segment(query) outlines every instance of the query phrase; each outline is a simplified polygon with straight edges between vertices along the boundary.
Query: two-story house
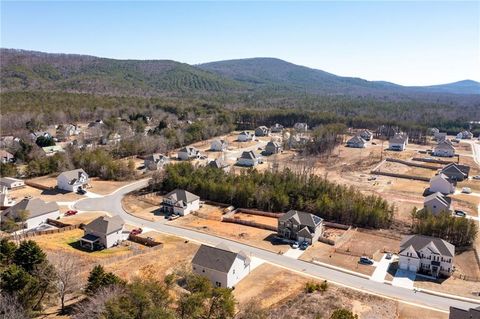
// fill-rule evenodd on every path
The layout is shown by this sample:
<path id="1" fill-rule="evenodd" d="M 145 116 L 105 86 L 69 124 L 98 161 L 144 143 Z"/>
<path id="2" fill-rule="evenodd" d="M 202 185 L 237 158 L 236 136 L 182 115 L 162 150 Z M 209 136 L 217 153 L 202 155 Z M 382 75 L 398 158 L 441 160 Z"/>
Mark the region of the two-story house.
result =
<path id="1" fill-rule="evenodd" d="M 210 150 L 213 151 L 223 151 L 227 150 L 228 146 L 228 142 L 226 140 L 222 139 L 216 139 L 212 141 L 211 144 Z"/>
<path id="2" fill-rule="evenodd" d="M 441 173 L 434 176 L 430 179 L 430 184 L 429 191 L 433 193 L 439 192 L 445 195 L 449 194 L 453 194 L 455 191 L 455 185 L 453 181 L 449 180 L 447 176 Z"/>
<path id="3" fill-rule="evenodd" d="M 439 192 L 436 192 L 425 197 L 424 200 L 424 209 L 430 212 L 435 215 L 437 215 L 442 212 L 450 212 L 451 198 L 446 196 Z"/>
<path id="4" fill-rule="evenodd" d="M 260 126 L 255 129 L 255 136 L 268 136 L 269 134 L 269 129 L 265 126 Z"/>
<path id="5" fill-rule="evenodd" d="M 347 146 L 353 148 L 365 148 L 367 144 L 367 141 L 363 139 L 360 135 L 355 135 L 357 136 L 354 136 L 347 141 Z"/>
<path id="6" fill-rule="evenodd" d="M 253 167 L 263 162 L 260 156 L 256 154 L 252 151 L 244 151 L 241 156 L 241 157 L 237 159 L 236 165 L 240 166 Z"/>
<path id="7" fill-rule="evenodd" d="M 194 147 L 190 146 L 188 146 L 179 150 L 177 155 L 178 159 L 183 160 L 188 160 L 198 158 L 200 155 L 200 151 Z"/>
<path id="8" fill-rule="evenodd" d="M 468 178 L 470 169 L 470 167 L 466 165 L 462 165 L 454 163 L 451 163 L 447 165 L 441 170 L 441 173 L 445 175 L 451 180 L 458 181 L 462 181 Z"/>
<path id="9" fill-rule="evenodd" d="M 157 170 L 163 168 L 163 166 L 169 162 L 169 158 L 164 155 L 159 153 L 155 154 L 153 154 L 148 156 L 144 158 L 144 167 L 149 170 Z"/>
<path id="10" fill-rule="evenodd" d="M 283 238 L 295 240 L 299 242 L 305 242 L 312 244 L 318 240 L 318 239 L 323 233 L 324 228 L 323 223 L 323 219 L 315 215 L 308 213 L 294 210 L 290 210 L 278 219 L 278 235 Z"/>
<path id="11" fill-rule="evenodd" d="M 105 216 L 101 216 L 95 219 L 88 224 L 84 226 L 84 236 L 80 240 L 80 245 L 94 251 L 95 248 L 109 248 L 118 244 L 128 238 L 128 231 L 124 231 L 125 221 L 119 216 L 117 215 L 112 217 Z"/>
<path id="12" fill-rule="evenodd" d="M 450 276 L 453 270 L 453 264 L 455 253 L 455 246 L 442 239 L 428 236 L 418 235 L 411 235 L 403 238 L 400 244 L 399 261 L 399 268 L 408 271 L 425 273 L 435 277 L 442 275 L 445 276 Z"/>
<path id="13" fill-rule="evenodd" d="M 60 174 L 57 178 L 57 188 L 67 191 L 76 192 L 80 188 L 84 188 L 87 183 L 88 185 L 89 178 L 86 172 L 82 169 L 74 169 L 76 170 L 67 171 Z"/>
<path id="14" fill-rule="evenodd" d="M 237 137 L 237 141 L 242 142 L 252 141 L 254 138 L 254 134 L 248 131 L 242 131 Z"/>
<path id="15" fill-rule="evenodd" d="M 281 143 L 274 141 L 270 141 L 266 144 L 265 149 L 265 154 L 267 155 L 271 155 L 276 154 L 282 152 L 282 147 Z"/>
<path id="16" fill-rule="evenodd" d="M 60 217 L 59 207 L 56 202 L 46 202 L 38 198 L 25 198 L 16 204 L 8 208 L 1 212 L 1 223 L 3 224 L 8 221 L 12 221 L 27 230 L 35 228 L 47 222 L 48 219 L 55 220 Z"/>
<path id="17" fill-rule="evenodd" d="M 200 197 L 185 190 L 176 189 L 164 196 L 162 204 L 162 208 L 165 212 L 177 215 L 183 216 L 188 214 L 194 211 L 197 211 L 200 207 Z"/>
<path id="18" fill-rule="evenodd" d="M 434 156 L 445 157 L 451 157 L 455 156 L 455 147 L 450 143 L 446 142 L 446 140 L 443 140 L 436 145 L 433 150 L 433 154 Z"/>

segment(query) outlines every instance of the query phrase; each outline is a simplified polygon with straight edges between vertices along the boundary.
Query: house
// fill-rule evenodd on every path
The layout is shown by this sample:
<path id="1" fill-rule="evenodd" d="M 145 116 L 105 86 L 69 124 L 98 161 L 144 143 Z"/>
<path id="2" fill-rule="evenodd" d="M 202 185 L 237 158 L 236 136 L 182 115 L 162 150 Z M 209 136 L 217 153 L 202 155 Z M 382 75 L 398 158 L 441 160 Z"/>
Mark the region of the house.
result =
<path id="1" fill-rule="evenodd" d="M 441 212 L 449 212 L 450 210 L 451 198 L 448 197 L 439 192 L 436 192 L 424 198 L 424 209 L 430 212 L 435 215 L 439 214 Z"/>
<path id="2" fill-rule="evenodd" d="M 446 175 L 440 173 L 434 176 L 430 179 L 430 184 L 429 191 L 433 193 L 439 192 L 445 195 L 449 194 L 453 194 L 455 190 L 455 184 L 451 181 L 450 181 Z"/>
<path id="3" fill-rule="evenodd" d="M 6 186 L 0 186 L 0 209 L 5 209 L 3 208 L 9 207 L 15 205 L 16 202 L 10 198 L 8 194 L 8 190 Z"/>
<path id="4" fill-rule="evenodd" d="M 237 141 L 241 142 L 245 142 L 250 141 L 254 139 L 254 135 L 251 133 L 247 131 L 242 131 L 237 137 Z"/>
<path id="5" fill-rule="evenodd" d="M 308 126 L 307 123 L 295 123 L 293 128 L 298 131 L 301 131 L 306 132 L 308 130 Z"/>
<path id="6" fill-rule="evenodd" d="M 288 137 L 288 144 L 289 148 L 300 148 L 306 145 L 310 140 L 310 138 L 309 137 L 298 134 L 293 134 Z"/>
<path id="7" fill-rule="evenodd" d="M 462 181 L 468 178 L 470 167 L 466 165 L 462 165 L 454 163 L 449 163 L 451 164 L 446 165 L 440 172 L 445 175 L 451 180 L 456 181 Z"/>
<path id="8" fill-rule="evenodd" d="M 315 215 L 308 213 L 294 210 L 290 210 L 278 219 L 278 235 L 284 238 L 295 240 L 299 242 L 305 242 L 312 244 L 318 240 L 318 239 L 323 233 L 324 228 L 323 223 L 323 219 Z"/>
<path id="9" fill-rule="evenodd" d="M 216 169 L 221 169 L 225 171 L 225 172 L 229 172 L 230 170 L 230 165 L 225 162 L 224 160 L 219 158 L 211 161 L 208 164 L 208 166 Z"/>
<path id="10" fill-rule="evenodd" d="M 215 287 L 221 287 L 232 288 L 250 272 L 250 267 L 251 259 L 243 252 L 236 253 L 231 251 L 226 247 L 219 246 L 213 247 L 202 244 L 195 255 L 192 261 L 192 268 L 194 273 L 198 275 L 203 276 L 209 279 Z"/>
<path id="11" fill-rule="evenodd" d="M 366 130 L 362 130 L 358 135 L 363 139 L 366 141 L 371 141 L 373 138 L 373 133 L 371 131 L 364 129 Z"/>
<path id="12" fill-rule="evenodd" d="M 48 218 L 54 220 L 60 217 L 59 207 L 56 202 L 45 202 L 38 198 L 25 198 L 18 203 L 4 210 L 1 214 L 1 222 L 5 223 L 7 220 L 12 219 L 17 222 L 20 222 L 22 218 L 26 218 L 24 221 L 24 227 L 26 230 L 30 230 L 42 224 L 46 223 Z M 21 216 L 24 214 L 25 212 L 25 216 Z"/>
<path id="13" fill-rule="evenodd" d="M 57 188 L 67 191 L 76 192 L 80 188 L 85 188 L 85 185 L 88 184 L 89 178 L 86 172 L 82 169 L 77 169 L 73 170 L 64 172 L 57 176 Z"/>
<path id="14" fill-rule="evenodd" d="M 0 149 L 0 162 L 4 164 L 9 163 L 15 162 L 14 161 L 14 155 L 10 153 L 3 149 Z"/>
<path id="15" fill-rule="evenodd" d="M 17 179 L 10 177 L 3 177 L 1 178 L 0 179 L 0 186 L 4 186 L 8 188 L 6 189 L 13 189 L 23 187 L 25 186 L 25 184 L 23 180 Z"/>
<path id="16" fill-rule="evenodd" d="M 216 139 L 212 141 L 210 149 L 212 151 L 223 151 L 227 150 L 228 146 L 228 142 L 226 140 L 220 139 Z"/>
<path id="17" fill-rule="evenodd" d="M 397 151 L 401 151 L 405 150 L 406 146 L 408 142 L 408 136 L 405 135 L 407 134 L 402 133 L 398 133 L 389 139 L 389 149 L 392 150 Z"/>
<path id="18" fill-rule="evenodd" d="M 282 152 L 282 145 L 278 142 L 274 141 L 270 141 L 266 144 L 265 148 L 265 152 L 263 152 L 267 155 L 270 155 L 280 153 Z"/>
<path id="19" fill-rule="evenodd" d="M 475 308 L 463 309 L 458 308 L 450 306 L 449 313 L 449 319 L 480 319 L 480 307 Z"/>
<path id="20" fill-rule="evenodd" d="M 180 149 L 177 155 L 178 159 L 183 160 L 197 159 L 200 155 L 200 151 L 194 147 L 190 146 L 183 147 L 185 148 Z"/>
<path id="21" fill-rule="evenodd" d="M 176 189 L 164 196 L 162 204 L 162 210 L 168 213 L 177 215 L 184 216 L 194 211 L 199 210 L 200 206 L 200 197 L 185 190 Z"/>
<path id="22" fill-rule="evenodd" d="M 457 134 L 456 138 L 459 139 L 471 139 L 473 138 L 473 134 L 471 132 L 464 130 L 466 131 L 463 131 Z"/>
<path id="23" fill-rule="evenodd" d="M 121 135 L 115 132 L 116 133 L 110 133 L 101 137 L 100 142 L 103 145 L 116 145 L 121 142 L 122 137 L 121 136 Z"/>
<path id="24" fill-rule="evenodd" d="M 353 148 L 365 148 L 368 142 L 359 135 L 356 135 L 348 140 L 347 142 L 347 146 Z"/>
<path id="25" fill-rule="evenodd" d="M 439 133 L 434 133 L 434 139 L 438 142 L 445 141 L 447 138 L 447 133 L 445 132 L 437 132 Z"/>
<path id="26" fill-rule="evenodd" d="M 444 140 L 440 142 L 435 146 L 432 154 L 435 156 L 444 157 L 451 157 L 455 156 L 455 150 L 454 146 L 450 143 L 446 142 L 446 140 Z"/>
<path id="27" fill-rule="evenodd" d="M 42 149 L 46 156 L 52 156 L 57 153 L 61 152 L 65 152 L 65 151 L 62 147 L 58 145 L 56 145 L 52 146 L 42 147 Z"/>
<path id="28" fill-rule="evenodd" d="M 77 125 L 73 124 L 68 124 L 64 126 L 62 125 L 60 125 L 57 129 L 57 136 L 60 136 L 65 138 L 68 137 L 78 135 L 80 134 L 80 129 Z"/>
<path id="29" fill-rule="evenodd" d="M 148 156 L 144 158 L 144 167 L 149 170 L 157 170 L 163 168 L 163 166 L 169 162 L 169 159 L 165 155 L 157 153 L 158 154 L 153 154 Z"/>
<path id="30" fill-rule="evenodd" d="M 100 216 L 84 226 L 84 236 L 80 240 L 80 245 L 91 250 L 98 248 L 109 248 L 117 245 L 128 238 L 128 231 L 124 231 L 125 221 L 119 216 L 115 216 L 111 217 L 107 216 Z"/>
<path id="31" fill-rule="evenodd" d="M 284 128 L 283 125 L 281 125 L 277 123 L 271 127 L 270 130 L 273 133 L 280 133 L 282 132 Z"/>
<path id="32" fill-rule="evenodd" d="M 439 129 L 434 127 L 430 128 L 428 128 L 427 133 L 428 135 L 435 136 L 436 134 L 440 133 Z"/>
<path id="33" fill-rule="evenodd" d="M 253 167 L 263 162 L 260 156 L 255 154 L 253 151 L 244 151 L 241 156 L 241 157 L 237 159 L 236 165 L 241 166 Z"/>
<path id="34" fill-rule="evenodd" d="M 255 129 L 255 136 L 268 136 L 269 134 L 269 129 L 265 126 L 260 126 Z"/>
<path id="35" fill-rule="evenodd" d="M 408 271 L 425 273 L 432 276 L 437 277 L 440 275 L 446 276 L 450 276 L 453 271 L 453 264 L 455 253 L 455 246 L 442 239 L 428 236 L 418 235 L 410 235 L 403 238 L 400 244 L 399 261 L 399 268 Z"/>

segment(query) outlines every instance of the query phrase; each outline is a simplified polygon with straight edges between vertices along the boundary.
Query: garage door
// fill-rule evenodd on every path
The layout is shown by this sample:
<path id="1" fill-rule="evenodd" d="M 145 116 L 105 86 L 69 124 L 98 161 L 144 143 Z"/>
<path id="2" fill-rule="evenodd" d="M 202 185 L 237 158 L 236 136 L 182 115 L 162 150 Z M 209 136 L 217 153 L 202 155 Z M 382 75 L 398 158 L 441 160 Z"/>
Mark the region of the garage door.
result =
<path id="1" fill-rule="evenodd" d="M 409 265 L 409 270 L 413 272 L 417 272 L 415 271 L 417 270 L 415 265 Z"/>

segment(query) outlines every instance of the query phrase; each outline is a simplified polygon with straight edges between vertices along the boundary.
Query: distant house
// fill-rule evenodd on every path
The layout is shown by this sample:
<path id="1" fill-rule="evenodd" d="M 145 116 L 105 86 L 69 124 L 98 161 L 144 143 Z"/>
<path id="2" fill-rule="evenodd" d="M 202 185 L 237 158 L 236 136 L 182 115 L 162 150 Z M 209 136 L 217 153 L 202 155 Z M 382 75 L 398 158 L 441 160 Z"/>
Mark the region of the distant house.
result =
<path id="1" fill-rule="evenodd" d="M 24 213 L 26 218 L 24 222 L 24 226 L 26 230 L 29 230 L 39 226 L 47 222 L 47 218 L 54 220 L 60 217 L 59 207 L 56 202 L 45 202 L 38 198 L 25 198 L 18 203 L 4 210 L 1 214 L 1 220 L 2 224 L 9 220 L 13 219 L 16 222 L 20 222 Z"/>
<path id="2" fill-rule="evenodd" d="M 273 133 L 280 133 L 282 132 L 284 128 L 283 125 L 281 125 L 277 123 L 271 127 L 270 130 Z"/>
<path id="3" fill-rule="evenodd" d="M 270 141 L 266 144 L 265 149 L 265 154 L 267 155 L 271 155 L 275 154 L 283 152 L 282 151 L 282 145 L 278 142 L 274 141 Z"/>
<path id="4" fill-rule="evenodd" d="M 3 209 L 7 207 L 13 206 L 16 202 L 9 197 L 8 192 L 8 188 L 5 186 L 0 186 L 0 209 Z"/>
<path id="5" fill-rule="evenodd" d="M 251 259 L 243 252 L 236 253 L 231 251 L 226 247 L 216 246 L 218 247 L 211 247 L 202 244 L 195 255 L 192 261 L 192 268 L 194 273 L 198 275 L 203 276 L 209 279 L 215 287 L 221 287 L 232 288 L 250 272 L 250 267 Z"/>
<path id="6" fill-rule="evenodd" d="M 268 136 L 269 134 L 269 129 L 265 126 L 260 126 L 255 129 L 255 136 Z"/>
<path id="7" fill-rule="evenodd" d="M 456 137 L 458 139 L 471 139 L 473 138 L 473 134 L 469 131 L 463 131 L 459 133 L 458 133 Z"/>
<path id="8" fill-rule="evenodd" d="M 0 186 L 4 186 L 8 188 L 6 189 L 12 189 L 19 188 L 25 186 L 25 184 L 23 180 L 13 178 L 9 177 L 3 177 L 1 178 L 0 179 Z"/>
<path id="9" fill-rule="evenodd" d="M 212 151 L 223 151 L 227 150 L 228 146 L 228 142 L 226 140 L 220 139 L 216 139 L 212 141 L 210 149 Z"/>
<path id="10" fill-rule="evenodd" d="M 119 143 L 120 143 L 122 138 L 120 134 L 116 133 L 110 133 L 101 137 L 100 142 L 103 145 L 115 145 Z"/>
<path id="11" fill-rule="evenodd" d="M 401 151 L 405 150 L 406 146 L 408 143 L 408 135 L 407 137 L 405 133 L 398 133 L 389 139 L 389 149 L 392 150 L 397 151 Z"/>
<path id="12" fill-rule="evenodd" d="M 179 151 L 177 155 L 178 159 L 183 160 L 197 159 L 200 155 L 200 151 L 194 147 L 190 146 L 186 146 L 188 147 L 185 147 L 180 150 Z"/>
<path id="13" fill-rule="evenodd" d="M 148 156 L 144 158 L 144 167 L 149 170 L 157 170 L 163 168 L 163 166 L 169 162 L 169 159 L 165 155 L 157 153 L 158 154 L 153 154 Z"/>
<path id="14" fill-rule="evenodd" d="M 444 141 L 446 140 L 444 140 L 440 142 L 435 146 L 432 154 L 435 156 L 444 157 L 453 157 L 455 154 L 455 149 L 453 145 L 450 143 Z"/>
<path id="15" fill-rule="evenodd" d="M 445 141 L 447 138 L 447 133 L 445 132 L 438 132 L 433 134 L 434 138 L 437 142 Z"/>
<path id="16" fill-rule="evenodd" d="M 184 216 L 194 211 L 199 210 L 200 206 L 200 197 L 185 190 L 177 189 L 171 192 L 164 196 L 162 204 L 162 209 L 166 212 L 177 215 Z"/>
<path id="17" fill-rule="evenodd" d="M 298 131 L 300 132 L 304 132 L 308 131 L 308 127 L 307 123 L 295 123 L 293 128 Z"/>
<path id="18" fill-rule="evenodd" d="M 451 181 L 450 181 L 446 175 L 442 174 L 440 174 L 433 176 L 430 180 L 430 184 L 429 191 L 433 193 L 439 192 L 445 195 L 449 194 L 453 194 L 455 190 L 455 184 Z"/>
<path id="19" fill-rule="evenodd" d="M 211 161 L 208 164 L 208 166 L 216 169 L 221 169 L 225 171 L 226 172 L 230 171 L 230 165 L 225 162 L 224 160 L 219 158 Z"/>
<path id="20" fill-rule="evenodd" d="M 371 141 L 373 138 L 373 133 L 370 131 L 366 129 L 364 130 L 363 130 L 358 134 L 360 137 L 366 141 Z"/>
<path id="21" fill-rule="evenodd" d="M 449 312 L 449 319 L 480 319 L 480 307 L 466 309 L 462 309 L 451 306 L 450 305 Z"/>
<path id="22" fill-rule="evenodd" d="M 128 238 L 128 232 L 124 232 L 125 221 L 119 216 L 107 217 L 109 216 L 102 216 L 95 219 L 88 224 L 84 226 L 84 236 L 80 240 L 80 245 L 94 251 L 95 248 L 110 248 L 120 243 Z"/>
<path id="23" fill-rule="evenodd" d="M 242 157 L 238 158 L 236 164 L 239 166 L 253 167 L 261 163 L 262 163 L 261 156 L 257 155 L 252 151 L 244 151 L 241 156 Z"/>
<path id="24" fill-rule="evenodd" d="M 432 128 L 428 128 L 427 133 L 428 135 L 435 136 L 435 134 L 436 134 L 440 133 L 439 129 L 434 127 Z"/>
<path id="25" fill-rule="evenodd" d="M 278 219 L 278 235 L 284 238 L 295 240 L 299 242 L 305 242 L 312 244 L 318 240 L 318 239 L 323 233 L 324 228 L 323 223 L 323 219 L 315 215 L 308 213 L 294 210 L 290 210 Z"/>
<path id="26" fill-rule="evenodd" d="M 6 151 L 7 150 L 0 149 L 0 162 L 4 164 L 9 163 L 15 162 L 14 161 L 14 155 Z"/>
<path id="27" fill-rule="evenodd" d="M 436 215 L 442 212 L 450 212 L 451 198 L 448 197 L 439 192 L 436 192 L 424 198 L 424 209 L 430 212 L 435 215 Z"/>
<path id="28" fill-rule="evenodd" d="M 353 148 L 365 148 L 367 144 L 367 141 L 362 138 L 361 136 L 357 135 L 355 136 L 354 136 L 347 141 L 347 146 Z"/>
<path id="29" fill-rule="evenodd" d="M 57 178 L 57 188 L 67 191 L 76 192 L 80 188 L 85 188 L 86 183 L 88 185 L 89 177 L 86 172 L 82 169 L 74 169 L 76 170 L 67 171 L 60 174 Z"/>
<path id="30" fill-rule="evenodd" d="M 441 170 L 441 173 L 447 176 L 450 180 L 457 181 L 462 181 L 468 178 L 470 169 L 470 167 L 466 165 L 462 165 L 454 163 L 451 163 L 447 165 Z"/>
<path id="31" fill-rule="evenodd" d="M 60 152 L 61 153 L 65 152 L 65 151 L 62 147 L 58 145 L 56 145 L 52 146 L 42 147 L 42 149 L 46 156 L 52 156 L 55 154 Z"/>
<path id="32" fill-rule="evenodd" d="M 78 135 L 80 134 L 80 130 L 78 126 L 75 124 L 68 124 L 64 126 L 63 125 L 59 126 L 57 130 L 57 135 L 59 136 L 68 137 Z"/>
<path id="33" fill-rule="evenodd" d="M 436 277 L 440 275 L 446 276 L 450 276 L 453 271 L 453 264 L 455 253 L 455 246 L 442 239 L 438 238 L 420 235 L 411 235 L 404 237 L 400 244 L 399 263 L 399 268 L 405 270 L 424 273 Z"/>
<path id="34" fill-rule="evenodd" d="M 247 131 L 242 131 L 237 137 L 237 141 L 241 142 L 245 142 L 250 141 L 254 139 L 254 135 L 251 133 Z"/>

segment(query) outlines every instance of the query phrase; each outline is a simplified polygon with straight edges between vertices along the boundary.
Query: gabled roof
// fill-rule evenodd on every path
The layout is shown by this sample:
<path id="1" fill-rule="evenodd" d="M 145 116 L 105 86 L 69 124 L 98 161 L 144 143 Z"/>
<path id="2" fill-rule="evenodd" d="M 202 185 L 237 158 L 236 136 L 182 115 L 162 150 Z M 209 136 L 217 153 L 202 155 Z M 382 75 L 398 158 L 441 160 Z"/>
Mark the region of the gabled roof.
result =
<path id="1" fill-rule="evenodd" d="M 185 152 L 189 154 L 195 154 L 199 152 L 195 147 L 189 146 L 187 146 L 183 148 L 178 152 Z"/>
<path id="2" fill-rule="evenodd" d="M 266 147 L 275 147 L 277 148 L 281 146 L 280 143 L 279 143 L 275 141 L 269 141 L 266 145 Z"/>
<path id="3" fill-rule="evenodd" d="M 299 231 L 298 230 L 297 236 L 307 238 L 313 238 L 313 236 L 309 229 L 306 226 L 304 227 Z"/>
<path id="4" fill-rule="evenodd" d="M 222 139 L 216 139 L 211 142 L 213 143 L 217 142 L 220 143 L 222 145 L 226 145 L 228 144 L 226 140 Z"/>
<path id="5" fill-rule="evenodd" d="M 19 217 L 20 213 L 23 211 L 28 211 L 28 217 L 26 218 L 31 218 L 47 214 L 53 212 L 58 211 L 59 207 L 56 202 L 45 202 L 37 197 L 32 199 L 24 199 L 20 201 L 20 202 L 13 206 L 8 208 L 2 212 L 2 216 L 9 216 L 15 218 Z"/>
<path id="6" fill-rule="evenodd" d="M 157 163 L 163 160 L 164 161 L 168 159 L 165 155 L 158 153 L 150 155 L 145 158 L 146 161 L 151 161 Z"/>
<path id="7" fill-rule="evenodd" d="M 255 159 L 259 157 L 252 151 L 244 151 L 241 156 L 242 159 Z"/>
<path id="8" fill-rule="evenodd" d="M 107 235 L 122 229 L 125 223 L 123 219 L 117 215 L 112 217 L 105 216 L 101 216 L 95 219 L 88 224 L 84 226 L 84 229 L 88 229 L 101 234 Z"/>
<path id="9" fill-rule="evenodd" d="M 449 143 L 444 140 L 444 141 L 439 142 L 434 148 L 434 150 L 451 150 L 455 151 L 455 149 L 451 142 Z"/>
<path id="10" fill-rule="evenodd" d="M 250 259 L 243 253 L 236 253 L 224 248 L 220 245 L 216 247 L 207 246 L 202 244 L 195 255 L 191 263 L 199 266 L 218 271 L 224 273 L 228 273 L 237 257 L 243 259 L 247 265 L 250 263 Z"/>
<path id="11" fill-rule="evenodd" d="M 347 144 L 365 144 L 366 142 L 361 136 L 357 135 L 355 136 L 354 136 L 347 141 Z"/>
<path id="12" fill-rule="evenodd" d="M 449 197 L 445 196 L 439 192 L 435 192 L 435 193 L 429 195 L 424 198 L 424 204 L 434 200 L 441 202 L 443 205 L 448 206 L 450 205 L 451 200 Z"/>
<path id="13" fill-rule="evenodd" d="M 406 143 L 406 138 L 403 136 L 399 134 L 395 134 L 394 136 L 389 139 L 389 143 L 396 143 L 401 144 Z"/>
<path id="14" fill-rule="evenodd" d="M 228 166 L 227 162 L 226 164 L 222 159 L 217 159 L 210 161 L 208 165 L 211 167 L 218 168 L 224 168 Z"/>
<path id="15" fill-rule="evenodd" d="M 178 201 L 182 201 L 187 204 L 196 200 L 200 199 L 200 197 L 196 195 L 185 190 L 180 189 L 176 189 L 166 195 L 165 196 L 165 197 L 178 202 Z"/>
<path id="16" fill-rule="evenodd" d="M 288 220 L 293 219 L 298 223 L 301 225 L 315 228 L 316 227 L 323 221 L 323 219 L 315 215 L 308 213 L 300 211 L 294 210 L 290 210 L 279 218 L 279 221 L 283 221 L 284 222 Z"/>
<path id="17" fill-rule="evenodd" d="M 69 171 L 63 172 L 56 178 L 65 177 L 69 182 L 75 181 L 83 174 L 88 177 L 88 176 L 84 170 L 82 169 L 76 169 Z"/>
<path id="18" fill-rule="evenodd" d="M 447 165 L 442 169 L 442 173 L 446 173 L 444 174 L 448 175 L 448 173 L 454 173 L 456 174 L 461 173 L 465 175 L 465 176 L 469 174 L 470 168 L 470 167 L 466 165 L 462 165 L 454 163 L 451 163 Z"/>
<path id="19" fill-rule="evenodd" d="M 411 245 L 416 251 L 418 251 L 429 245 L 431 242 L 437 248 L 441 255 L 445 256 L 454 257 L 455 253 L 455 246 L 444 240 L 439 238 L 421 235 L 411 235 L 409 236 L 405 236 L 402 240 L 400 244 L 400 250 L 402 251 L 406 248 Z"/>
<path id="20" fill-rule="evenodd" d="M 240 135 L 244 135 L 248 136 L 252 135 L 250 132 L 246 131 L 242 131 L 242 132 L 238 134 Z"/>
<path id="21" fill-rule="evenodd" d="M 438 174 L 434 176 L 430 179 L 430 183 L 436 182 L 438 180 L 444 181 L 449 183 L 452 184 L 452 183 L 446 175 L 442 173 L 441 173 L 439 174 Z"/>
<path id="22" fill-rule="evenodd" d="M 24 183 L 24 181 L 22 180 L 10 177 L 1 177 L 0 180 L 0 184 L 6 185 L 10 185 L 14 183 L 20 182 Z"/>

